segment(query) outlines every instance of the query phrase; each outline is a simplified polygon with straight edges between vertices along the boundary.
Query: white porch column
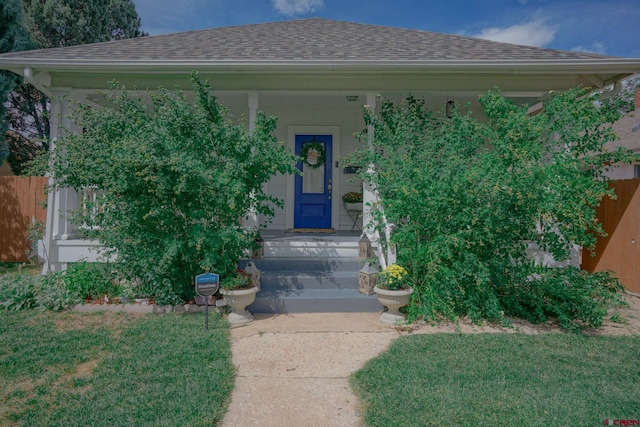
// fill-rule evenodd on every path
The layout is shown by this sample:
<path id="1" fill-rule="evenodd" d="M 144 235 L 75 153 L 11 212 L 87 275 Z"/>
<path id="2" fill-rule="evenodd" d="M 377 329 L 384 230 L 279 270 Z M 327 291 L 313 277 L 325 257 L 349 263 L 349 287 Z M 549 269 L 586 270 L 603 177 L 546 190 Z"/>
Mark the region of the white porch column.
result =
<path id="1" fill-rule="evenodd" d="M 52 190 L 48 192 L 47 216 L 44 239 L 44 247 L 46 251 L 45 262 L 43 266 L 43 272 L 52 271 L 59 271 L 64 268 L 59 258 L 59 251 L 56 242 L 62 240 L 67 240 L 75 237 L 76 226 L 67 219 L 67 212 L 78 207 L 78 195 L 75 190 L 68 188 L 63 188 L 58 190 Z M 70 90 L 61 90 L 51 94 L 50 139 L 50 151 L 55 150 L 57 141 L 64 136 L 70 130 L 75 132 L 74 126 L 69 117 L 71 111 L 70 100 L 63 98 L 72 95 Z M 49 176 L 49 186 L 53 185 L 55 177 Z"/>
<path id="2" fill-rule="evenodd" d="M 45 262 L 43 266 L 43 273 L 50 271 L 58 271 L 62 269 L 62 266 L 59 262 L 58 251 L 55 245 L 54 241 L 68 238 L 71 234 L 71 225 L 67 222 L 65 212 L 70 208 L 69 203 L 73 202 L 70 189 L 61 189 L 59 190 L 50 190 L 48 193 L 46 226 L 44 236 Z M 56 96 L 51 99 L 50 133 L 50 151 L 54 151 L 58 138 L 65 136 L 63 128 L 69 128 L 70 124 L 70 120 L 68 119 L 69 109 L 68 101 L 60 98 Z M 54 182 L 54 177 L 49 176 L 49 185 L 52 186 Z"/>
<path id="3" fill-rule="evenodd" d="M 76 230 L 76 226 L 70 222 L 67 216 L 68 211 L 77 209 L 78 205 L 78 195 L 75 190 L 68 188 L 60 189 L 59 195 L 58 224 L 56 239 L 65 240 L 72 239 Z M 72 122 L 69 116 L 71 112 L 70 102 L 67 98 L 58 100 L 60 107 L 60 113 L 57 118 L 56 127 L 56 140 L 66 135 L 67 133 L 76 131 Z M 66 91 L 55 96 L 59 98 L 64 96 L 67 97 L 71 95 L 71 91 Z M 52 135 L 54 127 L 51 125 Z"/>
<path id="4" fill-rule="evenodd" d="M 374 229 L 372 225 L 371 209 L 369 205 L 377 201 L 375 194 L 369 184 L 363 181 L 363 229 L 372 243 L 377 240 Z M 366 105 L 370 110 L 375 110 L 376 106 L 376 93 L 366 93 Z M 369 149 L 373 149 L 374 128 L 373 125 L 367 125 L 367 138 L 369 146 Z M 373 173 L 373 165 L 369 165 L 369 173 Z"/>
<path id="5" fill-rule="evenodd" d="M 259 95 L 256 93 L 249 93 L 248 96 L 249 120 L 249 132 L 253 133 L 255 126 L 259 104 Z M 259 223 L 258 219 L 258 215 L 255 209 L 253 207 L 249 212 L 247 218 L 243 219 L 243 226 L 248 229 L 257 228 Z"/>
<path id="6" fill-rule="evenodd" d="M 259 105 L 259 95 L 256 93 L 249 93 L 248 96 L 249 118 L 249 132 L 253 132 L 255 128 L 255 123 L 257 116 L 257 112 Z"/>
<path id="7" fill-rule="evenodd" d="M 53 253 L 52 246 L 53 237 L 54 233 L 53 229 L 53 225 L 57 218 L 55 214 L 57 210 L 56 202 L 58 198 L 57 192 L 52 190 L 51 187 L 53 184 L 53 177 L 49 175 L 48 180 L 49 187 L 47 198 L 47 208 L 45 229 L 43 238 L 44 252 L 44 260 L 42 275 L 52 270 L 53 265 L 56 265 L 57 255 Z M 56 100 L 52 100 L 50 130 L 51 128 L 50 149 L 54 151 L 57 139 L 55 135 L 57 135 L 57 129 L 59 121 L 55 118 L 59 116 L 60 105 L 60 101 Z"/>

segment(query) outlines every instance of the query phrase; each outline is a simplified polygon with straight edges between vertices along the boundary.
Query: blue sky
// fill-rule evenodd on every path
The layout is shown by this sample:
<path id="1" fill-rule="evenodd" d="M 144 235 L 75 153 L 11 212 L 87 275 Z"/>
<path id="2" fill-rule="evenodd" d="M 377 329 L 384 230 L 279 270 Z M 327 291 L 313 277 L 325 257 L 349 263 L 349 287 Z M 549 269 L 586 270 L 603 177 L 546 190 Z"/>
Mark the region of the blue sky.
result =
<path id="1" fill-rule="evenodd" d="M 164 34 L 208 28 L 249 24 L 314 17 L 416 29 L 485 38 L 493 40 L 565 50 L 585 51 L 623 57 L 640 57 L 640 0 L 266 0 L 134 0 L 142 22 L 142 29 L 152 35 Z"/>

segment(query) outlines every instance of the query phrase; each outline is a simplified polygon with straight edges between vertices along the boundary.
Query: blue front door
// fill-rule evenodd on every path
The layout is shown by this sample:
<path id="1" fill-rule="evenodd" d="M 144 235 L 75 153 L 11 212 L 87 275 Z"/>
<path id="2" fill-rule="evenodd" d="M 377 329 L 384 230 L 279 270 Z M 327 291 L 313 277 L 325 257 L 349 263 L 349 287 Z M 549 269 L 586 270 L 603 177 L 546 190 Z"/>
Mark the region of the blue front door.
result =
<path id="1" fill-rule="evenodd" d="M 308 228 L 327 229 L 331 228 L 331 220 L 332 164 L 332 135 L 296 135 L 295 142 L 295 154 L 300 155 L 306 154 L 306 162 L 299 162 L 298 167 L 303 174 L 295 177 L 295 193 L 294 228 Z"/>

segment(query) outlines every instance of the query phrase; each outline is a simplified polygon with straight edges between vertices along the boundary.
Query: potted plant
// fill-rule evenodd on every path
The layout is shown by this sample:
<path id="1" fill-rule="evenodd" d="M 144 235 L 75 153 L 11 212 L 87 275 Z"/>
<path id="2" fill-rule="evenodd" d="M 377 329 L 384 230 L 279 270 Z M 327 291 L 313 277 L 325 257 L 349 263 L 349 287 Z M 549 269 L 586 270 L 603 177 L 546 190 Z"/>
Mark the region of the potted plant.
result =
<path id="1" fill-rule="evenodd" d="M 255 286 L 252 280 L 252 275 L 242 270 L 236 270 L 235 273 L 222 279 L 220 283 L 220 293 L 223 297 L 227 305 L 231 307 L 232 312 L 228 316 L 229 323 L 233 325 L 238 324 L 250 323 L 254 319 L 250 312 L 246 312 L 246 307 L 254 302 L 259 288 Z"/>
<path id="2" fill-rule="evenodd" d="M 362 211 L 363 209 L 362 205 L 363 201 L 363 192 L 349 192 L 342 195 L 342 200 L 347 211 Z"/>
<path id="3" fill-rule="evenodd" d="M 407 271 L 401 266 L 397 264 L 391 264 L 378 274 L 377 284 L 373 290 L 377 295 L 380 304 L 387 307 L 388 311 L 382 313 L 378 320 L 387 324 L 402 324 L 406 323 L 406 316 L 398 310 L 409 303 L 410 296 L 413 292 L 413 288 L 407 284 Z"/>

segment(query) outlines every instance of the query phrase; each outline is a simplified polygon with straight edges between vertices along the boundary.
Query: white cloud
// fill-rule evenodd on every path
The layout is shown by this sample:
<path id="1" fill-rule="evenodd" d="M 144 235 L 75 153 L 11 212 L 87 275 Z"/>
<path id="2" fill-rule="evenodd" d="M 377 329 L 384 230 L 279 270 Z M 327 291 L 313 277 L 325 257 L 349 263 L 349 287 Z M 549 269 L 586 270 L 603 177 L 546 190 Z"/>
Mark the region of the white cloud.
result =
<path id="1" fill-rule="evenodd" d="M 513 25 L 505 28 L 487 28 L 472 37 L 502 42 L 524 45 L 541 47 L 550 43 L 554 38 L 557 31 L 557 26 L 547 25 L 543 19 L 538 19 L 526 23 Z"/>
<path id="2" fill-rule="evenodd" d="M 306 15 L 324 7 L 324 0 L 272 0 L 273 8 L 279 13 L 288 16 L 295 16 Z"/>
<path id="3" fill-rule="evenodd" d="M 602 54 L 606 54 L 607 47 L 602 43 L 600 42 L 595 42 L 588 46 L 586 46 L 580 45 L 576 46 L 571 49 L 573 51 L 589 53 Z"/>

